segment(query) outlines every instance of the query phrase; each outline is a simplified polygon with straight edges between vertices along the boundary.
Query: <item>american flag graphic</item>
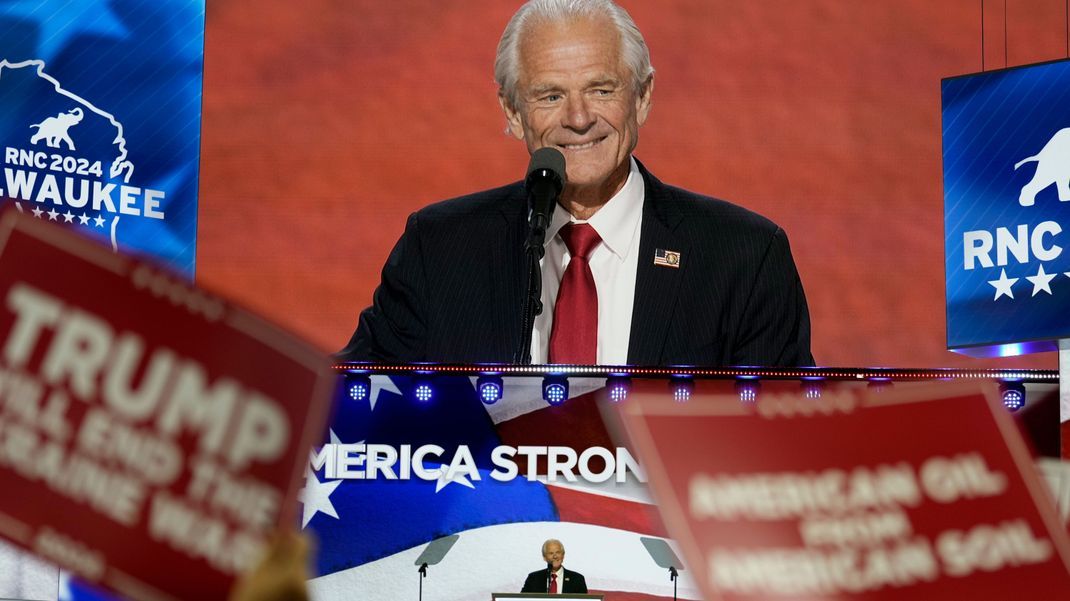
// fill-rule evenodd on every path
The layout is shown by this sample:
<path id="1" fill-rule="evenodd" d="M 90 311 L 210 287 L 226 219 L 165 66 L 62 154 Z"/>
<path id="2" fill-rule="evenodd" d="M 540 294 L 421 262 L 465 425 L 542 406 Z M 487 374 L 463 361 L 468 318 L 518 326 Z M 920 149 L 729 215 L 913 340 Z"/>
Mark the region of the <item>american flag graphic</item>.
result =
<path id="1" fill-rule="evenodd" d="M 310 471 L 303 494 L 305 527 L 318 537 L 318 575 L 309 585 L 316 601 L 351 599 L 390 601 L 417 596 L 420 583 L 415 560 L 433 539 L 455 534 L 460 537 L 440 564 L 430 567 L 422 588 L 427 600 L 489 599 L 492 592 L 518 592 L 527 574 L 545 565 L 540 554 L 541 543 L 548 538 L 561 539 L 566 549 L 566 567 L 584 574 L 591 592 L 606 592 L 609 599 L 630 601 L 673 598 L 669 572 L 653 563 L 640 537 L 666 537 L 665 530 L 648 496 L 645 485 L 633 477 L 624 482 L 546 482 L 545 478 L 530 480 L 522 476 L 503 483 L 490 478 L 492 450 L 500 445 L 568 446 L 580 452 L 591 447 L 615 448 L 596 405 L 595 392 L 605 384 L 602 380 L 571 380 L 571 399 L 554 408 L 542 400 L 540 378 L 518 378 L 505 380 L 504 399 L 487 406 L 477 399 L 473 377 L 436 377 L 433 396 L 429 402 L 419 403 L 411 392 L 415 382 L 407 378 L 375 376 L 370 397 L 356 402 L 342 389 L 328 439 L 336 443 L 439 445 L 449 458 L 460 445 L 467 445 L 479 467 L 480 479 L 448 482 L 409 480 L 329 480 L 323 469 Z M 678 596 L 682 599 L 700 599 L 699 592 L 682 572 Z"/>

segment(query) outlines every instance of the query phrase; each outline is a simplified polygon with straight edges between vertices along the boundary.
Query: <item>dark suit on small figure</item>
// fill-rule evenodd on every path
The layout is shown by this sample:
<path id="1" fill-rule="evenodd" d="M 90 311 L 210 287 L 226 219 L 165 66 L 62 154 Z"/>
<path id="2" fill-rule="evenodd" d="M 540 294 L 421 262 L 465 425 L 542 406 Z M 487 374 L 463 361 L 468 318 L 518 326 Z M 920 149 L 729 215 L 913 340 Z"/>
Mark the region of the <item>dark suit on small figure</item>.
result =
<path id="1" fill-rule="evenodd" d="M 588 591 L 584 576 L 580 573 L 568 570 L 562 567 L 559 575 L 558 590 L 559 593 L 587 593 Z M 546 568 L 530 573 L 527 577 L 521 591 L 523 593 L 547 593 L 547 586 L 548 574 Z"/>
<path id="2" fill-rule="evenodd" d="M 630 365 L 777 366 L 812 365 L 809 316 L 803 288 L 784 231 L 768 219 L 733 204 L 663 184 L 640 165 L 645 191 L 628 359 Z M 522 337 L 520 308 L 526 291 L 524 241 L 526 237 L 527 199 L 522 182 L 499 188 L 432 205 L 411 215 L 404 233 L 387 260 L 372 306 L 363 312 L 349 344 L 337 356 L 342 361 L 510 363 Z M 680 253 L 679 268 L 655 265 L 653 261 L 657 249 Z"/>

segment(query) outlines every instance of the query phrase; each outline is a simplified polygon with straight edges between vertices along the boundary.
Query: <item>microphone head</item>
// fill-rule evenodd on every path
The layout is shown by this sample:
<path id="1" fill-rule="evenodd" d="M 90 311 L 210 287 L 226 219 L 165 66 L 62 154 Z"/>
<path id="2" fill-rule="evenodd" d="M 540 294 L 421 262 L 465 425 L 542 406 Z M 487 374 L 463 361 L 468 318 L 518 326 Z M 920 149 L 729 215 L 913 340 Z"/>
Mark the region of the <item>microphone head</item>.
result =
<path id="1" fill-rule="evenodd" d="M 559 150 L 551 147 L 538 148 L 532 155 L 527 172 L 526 181 L 530 183 L 535 179 L 548 179 L 554 183 L 559 191 L 563 188 L 566 177 L 566 171 L 565 158 Z"/>

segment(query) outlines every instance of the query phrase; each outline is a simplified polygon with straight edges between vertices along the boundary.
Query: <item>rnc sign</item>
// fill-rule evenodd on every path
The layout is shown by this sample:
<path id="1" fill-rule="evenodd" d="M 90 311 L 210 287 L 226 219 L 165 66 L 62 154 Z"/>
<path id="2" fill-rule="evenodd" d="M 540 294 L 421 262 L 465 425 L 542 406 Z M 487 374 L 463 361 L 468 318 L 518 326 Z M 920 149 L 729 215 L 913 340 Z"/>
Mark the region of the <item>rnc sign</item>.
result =
<path id="1" fill-rule="evenodd" d="M 1070 102 L 1070 61 L 1061 61 L 946 79 L 942 83 L 943 161 L 944 181 L 947 344 L 950 349 L 975 356 L 1010 355 L 1056 349 L 1055 340 L 1070 337 L 1070 314 L 1064 310 L 1070 303 L 1070 253 L 1066 253 L 1070 223 L 1070 117 L 1065 108 Z"/>

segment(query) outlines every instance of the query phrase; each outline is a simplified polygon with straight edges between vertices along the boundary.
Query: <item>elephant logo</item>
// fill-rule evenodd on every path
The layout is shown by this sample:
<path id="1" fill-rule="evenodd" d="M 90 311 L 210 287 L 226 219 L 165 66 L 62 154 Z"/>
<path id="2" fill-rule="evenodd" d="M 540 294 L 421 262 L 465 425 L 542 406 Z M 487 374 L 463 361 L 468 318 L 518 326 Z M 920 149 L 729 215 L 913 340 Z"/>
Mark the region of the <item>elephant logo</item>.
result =
<path id="1" fill-rule="evenodd" d="M 55 116 L 47 118 L 41 122 L 30 126 L 32 128 L 37 128 L 38 132 L 31 138 L 30 142 L 36 145 L 40 140 L 44 139 L 47 146 L 51 148 L 60 148 L 60 142 L 65 143 L 70 151 L 75 151 L 75 146 L 69 135 L 69 129 L 82 121 L 84 114 L 79 106 L 65 113 L 60 113 Z"/>
<path id="2" fill-rule="evenodd" d="M 1028 162 L 1038 162 L 1033 178 L 1021 189 L 1019 200 L 1020 206 L 1032 206 L 1038 193 L 1052 184 L 1056 184 L 1060 201 L 1070 201 L 1070 128 L 1063 128 L 1056 132 L 1037 154 L 1024 159 L 1013 166 L 1015 170 Z"/>

